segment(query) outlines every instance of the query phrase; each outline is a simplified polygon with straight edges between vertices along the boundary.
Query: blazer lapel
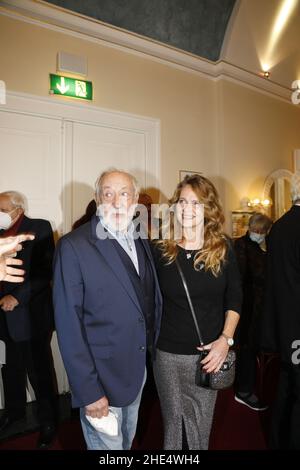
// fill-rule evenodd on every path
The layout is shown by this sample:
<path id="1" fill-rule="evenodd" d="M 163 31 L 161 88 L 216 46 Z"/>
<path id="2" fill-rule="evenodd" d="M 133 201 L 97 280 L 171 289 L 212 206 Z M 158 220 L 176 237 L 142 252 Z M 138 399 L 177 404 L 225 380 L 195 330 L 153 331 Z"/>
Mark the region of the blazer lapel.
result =
<path id="1" fill-rule="evenodd" d="M 117 278 L 123 286 L 128 294 L 139 309 L 142 313 L 142 310 L 133 286 L 131 281 L 122 261 L 113 245 L 113 244 L 109 238 L 103 239 L 98 238 L 96 234 L 96 228 L 98 223 L 100 223 L 99 219 L 95 216 L 91 221 L 91 227 L 92 231 L 91 238 L 92 243 L 94 244 L 108 265 L 114 273 Z"/>

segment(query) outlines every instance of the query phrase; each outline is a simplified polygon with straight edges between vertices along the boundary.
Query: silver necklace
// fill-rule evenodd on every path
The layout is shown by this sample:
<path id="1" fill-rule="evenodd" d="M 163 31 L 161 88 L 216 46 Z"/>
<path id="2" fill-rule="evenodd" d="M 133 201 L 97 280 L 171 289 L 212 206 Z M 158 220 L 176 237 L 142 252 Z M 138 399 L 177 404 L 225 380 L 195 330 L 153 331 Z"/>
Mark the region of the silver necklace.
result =
<path id="1" fill-rule="evenodd" d="M 187 259 L 191 259 L 194 255 L 194 253 L 198 250 L 189 250 L 191 251 L 186 250 L 186 257 Z"/>
<path id="2" fill-rule="evenodd" d="M 190 260 L 190 259 L 194 259 L 195 254 L 200 250 L 195 249 L 197 250 L 185 250 L 185 254 L 187 259 Z M 202 262 L 198 265 L 198 269 L 201 270 L 204 268 L 205 264 L 206 263 Z"/>

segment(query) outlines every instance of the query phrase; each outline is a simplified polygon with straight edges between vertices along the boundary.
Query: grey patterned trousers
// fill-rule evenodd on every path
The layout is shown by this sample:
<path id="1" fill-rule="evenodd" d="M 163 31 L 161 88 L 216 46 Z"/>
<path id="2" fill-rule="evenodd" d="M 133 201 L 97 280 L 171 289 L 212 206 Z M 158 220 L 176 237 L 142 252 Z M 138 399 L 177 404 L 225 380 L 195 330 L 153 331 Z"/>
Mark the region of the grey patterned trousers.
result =
<path id="1" fill-rule="evenodd" d="M 209 439 L 212 423 L 215 404 L 217 396 L 217 391 L 206 389 L 195 385 L 195 376 L 197 355 L 178 355 L 157 350 L 154 365 L 154 374 L 160 401 L 164 424 L 164 449 L 169 450 L 178 450 L 182 449 L 182 421 L 184 423 L 188 445 L 190 450 L 203 450 L 208 449 Z"/>

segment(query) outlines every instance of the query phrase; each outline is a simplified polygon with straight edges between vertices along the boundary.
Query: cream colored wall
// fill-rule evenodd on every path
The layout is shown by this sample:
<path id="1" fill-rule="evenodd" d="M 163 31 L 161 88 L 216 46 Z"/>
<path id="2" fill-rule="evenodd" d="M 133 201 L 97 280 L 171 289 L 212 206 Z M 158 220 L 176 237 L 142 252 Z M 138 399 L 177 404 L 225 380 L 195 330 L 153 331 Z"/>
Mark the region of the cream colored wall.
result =
<path id="1" fill-rule="evenodd" d="M 281 101 L 228 81 L 223 81 L 218 84 L 219 104 L 219 130 L 220 134 L 218 154 L 220 159 L 221 193 L 227 212 L 227 219 L 229 219 L 228 210 L 238 208 L 242 197 L 261 197 L 264 181 L 267 175 L 274 170 L 281 168 L 293 170 L 293 150 L 300 147 L 300 107 Z"/>
<path id="2" fill-rule="evenodd" d="M 8 90 L 48 96 L 48 74 L 56 71 L 56 55 L 58 51 L 64 51 L 88 57 L 89 78 L 94 84 L 96 106 L 157 118 L 161 119 L 161 190 L 169 198 L 178 180 L 179 169 L 200 171 L 212 178 L 221 193 L 227 216 L 227 230 L 230 226 L 229 211 L 238 207 L 241 197 L 260 195 L 264 179 L 273 170 L 281 167 L 292 169 L 292 150 L 300 147 L 300 108 L 228 81 L 221 80 L 217 82 L 203 78 L 196 74 L 176 69 L 152 60 L 36 26 L 0 16 L 0 54 L 1 60 L 0 79 L 5 80 Z M 53 97 L 58 100 L 65 99 Z"/>
<path id="3" fill-rule="evenodd" d="M 161 177 L 163 193 L 169 197 L 178 181 L 178 170 L 183 169 L 202 171 L 206 174 L 215 175 L 217 171 L 214 131 L 215 127 L 214 100 L 214 83 L 197 75 L 182 71 L 114 49 L 4 17 L 0 17 L 0 29 L 1 79 L 5 80 L 8 90 L 30 93 L 47 97 L 49 88 L 48 81 L 49 73 L 56 73 L 56 57 L 58 50 L 88 57 L 88 79 L 93 82 L 95 93 L 94 104 L 97 106 L 161 119 Z"/>

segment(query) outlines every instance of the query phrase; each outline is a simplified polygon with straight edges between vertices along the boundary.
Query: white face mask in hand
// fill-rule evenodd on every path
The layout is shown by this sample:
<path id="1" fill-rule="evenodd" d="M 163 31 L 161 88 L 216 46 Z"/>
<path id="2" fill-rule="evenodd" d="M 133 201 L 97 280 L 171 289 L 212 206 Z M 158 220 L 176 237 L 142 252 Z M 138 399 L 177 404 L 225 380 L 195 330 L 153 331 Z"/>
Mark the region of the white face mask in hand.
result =
<path id="1" fill-rule="evenodd" d="M 1 212 L 0 210 L 0 229 L 7 230 L 10 226 L 12 223 L 12 218 L 9 213 Z"/>
<path id="2" fill-rule="evenodd" d="M 249 232 L 249 236 L 252 241 L 257 243 L 260 244 L 265 241 L 265 235 L 263 234 L 259 234 L 255 232 Z"/>
<path id="3" fill-rule="evenodd" d="M 95 429 L 99 432 L 101 432 L 110 436 L 117 436 L 118 434 L 118 421 L 117 416 L 110 408 L 108 416 L 104 416 L 101 418 L 95 418 L 86 415 L 86 418 Z"/>

